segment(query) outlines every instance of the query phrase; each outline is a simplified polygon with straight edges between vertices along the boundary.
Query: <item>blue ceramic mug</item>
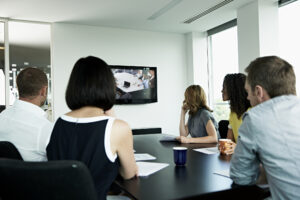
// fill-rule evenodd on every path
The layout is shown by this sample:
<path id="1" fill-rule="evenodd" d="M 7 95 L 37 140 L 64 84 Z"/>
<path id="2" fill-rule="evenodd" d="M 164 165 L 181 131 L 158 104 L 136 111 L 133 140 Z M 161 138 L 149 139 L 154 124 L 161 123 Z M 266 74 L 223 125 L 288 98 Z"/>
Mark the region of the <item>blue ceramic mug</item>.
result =
<path id="1" fill-rule="evenodd" d="M 185 147 L 173 147 L 174 159 L 174 163 L 179 166 L 185 165 L 186 161 L 187 148 Z"/>

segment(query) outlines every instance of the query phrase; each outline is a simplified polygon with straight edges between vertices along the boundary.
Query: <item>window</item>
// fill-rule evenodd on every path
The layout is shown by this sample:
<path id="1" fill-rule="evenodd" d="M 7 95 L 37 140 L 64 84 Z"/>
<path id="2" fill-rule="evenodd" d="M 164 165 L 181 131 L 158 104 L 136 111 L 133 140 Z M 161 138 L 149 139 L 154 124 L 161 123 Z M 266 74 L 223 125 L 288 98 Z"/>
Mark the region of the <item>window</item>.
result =
<path id="1" fill-rule="evenodd" d="M 51 79 L 50 56 L 50 25 L 37 23 L 14 21 L 9 21 L 1 22 L 0 20 L 0 94 L 0 105 L 11 106 L 18 97 L 18 92 L 16 84 L 16 78 L 18 74 L 23 68 L 30 67 L 35 67 L 40 69 L 44 71 L 48 78 L 48 98 L 44 106 L 44 110 L 48 110 L 49 119 L 52 120 L 51 101 Z M 7 71 L 4 66 L 4 63 L 8 62 L 4 57 L 4 27 L 8 27 L 8 37 L 9 50 L 8 54 L 9 62 L 9 68 Z M 5 86 L 5 77 L 6 73 L 9 78 L 8 84 Z M 10 97 L 7 98 L 8 102 L 5 102 L 5 98 L 6 94 Z M 9 92 L 7 93 L 2 89 L 4 88 Z M 3 25 L 8 22 L 8 26 Z"/>
<path id="2" fill-rule="evenodd" d="M 231 73 L 238 73 L 238 53 L 237 32 L 236 21 L 235 25 L 218 32 L 210 35 L 208 31 L 209 49 L 209 62 L 210 60 L 209 69 L 209 101 L 214 111 L 214 115 L 217 121 L 224 120 L 228 120 L 230 111 L 228 102 L 224 102 L 222 99 L 222 95 L 221 90 L 222 90 L 223 80 L 226 74 Z"/>
<path id="3" fill-rule="evenodd" d="M 279 56 L 288 61 L 294 68 L 296 76 L 297 81 L 296 82 L 297 94 L 300 94 L 300 59 L 299 55 L 300 49 L 300 28 L 298 25 L 298 20 L 300 17 L 300 1 L 296 1 L 289 4 L 283 6 L 279 8 L 279 43 L 280 51 Z"/>

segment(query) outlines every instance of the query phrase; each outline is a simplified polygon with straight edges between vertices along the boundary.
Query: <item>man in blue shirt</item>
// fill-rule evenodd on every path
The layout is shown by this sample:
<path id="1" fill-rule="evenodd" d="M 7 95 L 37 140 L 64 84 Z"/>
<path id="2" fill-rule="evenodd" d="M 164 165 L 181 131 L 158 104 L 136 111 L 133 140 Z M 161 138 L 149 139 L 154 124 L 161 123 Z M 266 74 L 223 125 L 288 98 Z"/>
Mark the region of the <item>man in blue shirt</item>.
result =
<path id="1" fill-rule="evenodd" d="M 243 122 L 239 130 L 238 142 L 233 156 L 231 160 L 230 176 L 236 184 L 243 185 L 255 184 L 260 172 L 260 163 L 264 167 L 269 185 L 272 199 L 300 199 L 300 101 L 297 97 L 295 84 L 296 80 L 293 68 L 290 64 L 278 57 L 274 56 L 263 57 L 258 58 L 250 63 L 246 70 L 248 74 L 245 87 L 248 93 L 248 98 L 253 108 L 243 116 Z"/>

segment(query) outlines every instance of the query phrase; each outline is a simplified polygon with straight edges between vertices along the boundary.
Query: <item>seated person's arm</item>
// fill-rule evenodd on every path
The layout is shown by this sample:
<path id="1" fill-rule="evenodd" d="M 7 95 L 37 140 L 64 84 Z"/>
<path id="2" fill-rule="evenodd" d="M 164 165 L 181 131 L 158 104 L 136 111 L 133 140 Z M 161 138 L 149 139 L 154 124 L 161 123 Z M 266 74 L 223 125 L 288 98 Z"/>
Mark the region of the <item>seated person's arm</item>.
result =
<path id="1" fill-rule="evenodd" d="M 246 117 L 244 117 L 244 121 L 239 129 L 239 140 L 235 149 L 235 151 L 231 159 L 230 174 L 231 179 L 238 185 L 249 185 L 254 184 L 257 180 L 259 173 L 259 162 L 256 151 L 257 149 L 256 143 L 256 139 L 257 135 L 255 135 L 256 131 L 252 130 L 253 124 L 251 124 L 247 121 L 251 121 Z"/>
<path id="2" fill-rule="evenodd" d="M 189 132 L 188 127 L 187 125 L 180 123 L 180 136 L 186 136 L 184 137 L 188 136 Z"/>
<path id="3" fill-rule="evenodd" d="M 188 111 L 185 103 L 184 102 L 181 110 L 180 119 L 180 124 L 179 128 L 180 132 L 180 136 L 186 136 L 184 137 L 188 136 L 189 132 L 187 124 L 185 124 L 185 116 L 187 112 Z"/>
<path id="4" fill-rule="evenodd" d="M 233 131 L 232 129 L 228 128 L 227 137 L 227 139 L 230 139 L 231 141 L 228 145 L 230 144 L 230 146 L 228 146 L 224 152 L 227 156 L 228 155 L 233 154 L 236 146 L 236 143 L 233 141 L 235 141 Z M 220 148 L 219 150 L 221 151 Z"/>
<path id="5" fill-rule="evenodd" d="M 228 128 L 227 137 L 227 139 L 231 139 L 234 143 L 235 141 L 232 129 Z"/>
<path id="6" fill-rule="evenodd" d="M 216 130 L 212 121 L 210 120 L 208 120 L 206 125 L 206 129 L 208 136 L 201 137 L 189 138 L 184 136 L 180 136 L 176 138 L 179 142 L 184 143 L 217 143 L 218 139 Z"/>
<path id="7" fill-rule="evenodd" d="M 135 161 L 133 149 L 133 138 L 131 130 L 128 124 L 122 120 L 118 120 L 116 119 L 113 125 L 112 132 L 111 142 L 112 144 L 112 151 L 117 153 L 120 161 L 120 169 L 119 171 L 121 176 L 125 179 L 129 179 L 133 177 L 138 175 L 138 168 Z"/>
<path id="8" fill-rule="evenodd" d="M 213 120 L 208 120 L 206 125 L 206 129 L 208 136 L 203 137 L 189 138 L 187 139 L 189 139 L 189 143 L 216 143 L 218 142 L 218 138 L 216 130 L 214 125 L 212 121 Z"/>

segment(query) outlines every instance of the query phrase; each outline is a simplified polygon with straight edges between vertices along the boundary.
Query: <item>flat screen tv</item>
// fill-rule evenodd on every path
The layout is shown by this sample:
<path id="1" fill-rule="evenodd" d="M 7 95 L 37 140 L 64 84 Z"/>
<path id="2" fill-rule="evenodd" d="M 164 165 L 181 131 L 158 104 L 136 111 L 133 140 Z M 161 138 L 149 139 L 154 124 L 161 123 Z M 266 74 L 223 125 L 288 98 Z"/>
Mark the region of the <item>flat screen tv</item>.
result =
<path id="1" fill-rule="evenodd" d="M 113 65 L 109 65 L 114 75 L 116 82 L 116 104 L 137 104 L 150 103 L 157 102 L 157 67 L 135 66 L 129 66 Z"/>

